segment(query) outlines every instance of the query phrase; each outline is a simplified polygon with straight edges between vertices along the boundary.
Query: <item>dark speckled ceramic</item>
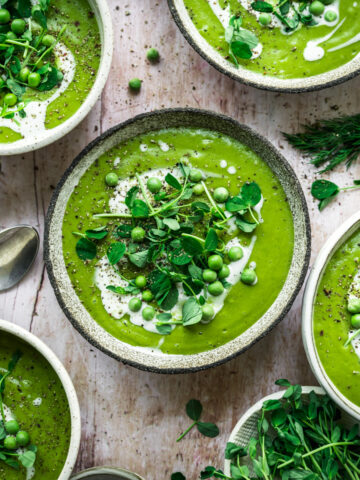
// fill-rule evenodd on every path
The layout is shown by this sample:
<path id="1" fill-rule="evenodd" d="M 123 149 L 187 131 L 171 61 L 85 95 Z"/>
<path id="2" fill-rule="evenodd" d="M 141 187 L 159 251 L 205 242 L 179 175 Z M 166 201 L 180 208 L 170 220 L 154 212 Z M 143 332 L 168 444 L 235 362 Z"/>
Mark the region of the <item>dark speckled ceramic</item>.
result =
<path id="1" fill-rule="evenodd" d="M 71 478 L 71 480 L 144 480 L 143 478 L 129 471 L 118 468 L 110 467 L 96 467 L 78 473 Z"/>
<path id="2" fill-rule="evenodd" d="M 249 128 L 228 117 L 207 111 L 192 109 L 175 109 L 158 111 L 138 116 L 109 130 L 84 149 L 65 172 L 53 195 L 46 219 L 45 244 L 45 260 L 50 279 L 59 303 L 69 319 L 75 327 L 87 340 L 107 354 L 119 360 L 145 370 L 164 373 L 182 373 L 200 370 L 223 363 L 243 352 L 272 329 L 287 313 L 303 283 L 308 266 L 310 251 L 310 227 L 307 207 L 301 187 L 294 172 L 285 159 L 267 140 Z M 90 315 L 80 301 L 73 289 L 66 270 L 62 249 L 62 226 L 64 214 L 69 197 L 80 178 L 89 167 L 100 155 L 129 138 L 151 131 L 170 127 L 194 127 L 211 129 L 230 136 L 246 145 L 263 158 L 279 179 L 287 196 L 292 213 L 294 224 L 295 246 L 291 265 L 287 279 L 277 299 L 266 313 L 253 325 L 238 337 L 224 345 L 213 350 L 193 355 L 169 355 L 138 349 L 115 338 L 103 329 Z"/>
<path id="3" fill-rule="evenodd" d="M 183 35 L 193 48 L 210 64 L 218 70 L 235 80 L 254 87 L 267 90 L 294 93 L 319 90 L 324 88 L 331 87 L 355 77 L 360 73 L 360 55 L 356 56 L 353 60 L 338 68 L 322 74 L 304 78 L 292 79 L 282 79 L 253 72 L 245 68 L 237 67 L 227 60 L 204 39 L 193 23 L 185 6 L 183 0 L 168 0 L 169 7 L 175 21 Z"/>

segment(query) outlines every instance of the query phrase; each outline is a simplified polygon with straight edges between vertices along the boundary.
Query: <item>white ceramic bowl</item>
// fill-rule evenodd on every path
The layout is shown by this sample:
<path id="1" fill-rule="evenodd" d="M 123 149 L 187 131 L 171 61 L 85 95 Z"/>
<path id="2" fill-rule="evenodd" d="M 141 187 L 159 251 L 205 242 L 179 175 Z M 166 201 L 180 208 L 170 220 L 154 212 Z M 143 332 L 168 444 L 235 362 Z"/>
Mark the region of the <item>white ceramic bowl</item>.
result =
<path id="1" fill-rule="evenodd" d="M 145 480 L 138 475 L 126 470 L 120 468 L 112 467 L 96 467 L 78 473 L 71 478 L 71 480 Z"/>
<path id="2" fill-rule="evenodd" d="M 312 370 L 318 381 L 321 384 L 328 394 L 341 408 L 360 421 L 360 407 L 348 400 L 337 388 L 330 379 L 320 361 L 318 353 L 316 349 L 313 328 L 313 309 L 318 287 L 328 263 L 334 254 L 354 232 L 360 229 L 360 210 L 345 222 L 334 232 L 321 249 L 318 255 L 308 279 L 303 299 L 302 318 L 302 335 L 305 351 Z"/>
<path id="3" fill-rule="evenodd" d="M 57 357 L 50 348 L 45 345 L 41 340 L 26 330 L 12 323 L 0 319 L 0 332 L 6 332 L 20 339 L 38 351 L 50 364 L 58 376 L 65 391 L 69 405 L 71 418 L 71 435 L 68 453 L 64 466 L 57 480 L 68 480 L 74 468 L 80 446 L 81 430 L 81 421 L 80 410 L 76 392 L 72 382 L 65 368 Z"/>
<path id="4" fill-rule="evenodd" d="M 111 15 L 106 0 L 88 0 L 90 5 L 94 11 L 99 26 L 101 41 L 101 59 L 95 82 L 90 92 L 78 110 L 67 120 L 55 128 L 47 130 L 30 139 L 24 139 L 11 143 L 0 143 L 0 155 L 10 155 L 21 154 L 44 147 L 58 140 L 67 134 L 79 124 L 91 110 L 100 96 L 109 74 L 111 65 L 113 49 L 113 32 Z"/>
<path id="5" fill-rule="evenodd" d="M 268 400 L 277 400 L 283 397 L 284 389 L 264 397 L 246 411 L 244 415 L 240 419 L 234 428 L 227 442 L 231 442 L 241 446 L 246 446 L 252 437 L 257 437 L 257 423 L 260 417 L 260 414 L 263 403 Z M 310 392 L 314 391 L 318 395 L 324 395 L 326 392 L 321 387 L 303 386 L 302 389 L 302 398 L 305 403 Z M 348 428 L 349 428 L 355 423 L 352 417 L 343 412 L 342 411 L 341 423 Z M 225 460 L 224 469 L 224 474 L 230 476 L 230 470 L 231 460 Z M 252 466 L 252 462 L 244 460 L 244 464 L 249 467 L 250 473 L 253 473 Z"/>

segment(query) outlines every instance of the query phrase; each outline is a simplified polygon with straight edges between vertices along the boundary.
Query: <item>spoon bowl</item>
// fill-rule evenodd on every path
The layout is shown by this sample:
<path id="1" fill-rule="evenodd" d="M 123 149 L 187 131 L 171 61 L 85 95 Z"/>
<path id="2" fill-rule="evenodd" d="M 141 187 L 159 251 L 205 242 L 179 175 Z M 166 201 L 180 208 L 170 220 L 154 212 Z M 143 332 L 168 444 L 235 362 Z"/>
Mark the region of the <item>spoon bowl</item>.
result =
<path id="1" fill-rule="evenodd" d="M 26 274 L 30 269 L 37 255 L 40 241 L 38 233 L 35 228 L 27 225 L 20 225 L 5 229 L 0 232 L 0 291 L 6 290 L 17 284 Z"/>

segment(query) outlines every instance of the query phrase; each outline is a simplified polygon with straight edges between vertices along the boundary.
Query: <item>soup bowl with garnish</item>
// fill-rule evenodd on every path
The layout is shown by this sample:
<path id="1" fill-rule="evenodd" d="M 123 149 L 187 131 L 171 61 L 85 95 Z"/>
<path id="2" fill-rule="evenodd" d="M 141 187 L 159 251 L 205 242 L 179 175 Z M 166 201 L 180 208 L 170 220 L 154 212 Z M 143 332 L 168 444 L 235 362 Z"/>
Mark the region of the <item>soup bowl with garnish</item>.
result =
<path id="1" fill-rule="evenodd" d="M 9 155 L 23 153 L 43 147 L 59 139 L 73 129 L 89 112 L 99 97 L 104 86 L 110 69 L 113 45 L 111 16 L 106 2 L 99 0 L 45 0 L 47 1 L 23 2 L 19 1 L 7 2 L 0 10 L 0 42 L 3 46 L 0 52 L 0 155 Z"/>
<path id="2" fill-rule="evenodd" d="M 320 251 L 308 280 L 303 301 L 302 326 L 303 341 L 308 359 L 312 369 L 317 379 L 333 400 L 343 409 L 359 421 L 360 417 L 360 214 L 356 213 L 333 233 Z"/>
<path id="3" fill-rule="evenodd" d="M 302 283 L 308 264 L 310 244 L 310 230 L 307 210 L 302 191 L 294 173 L 284 158 L 261 136 L 230 118 L 203 110 L 175 109 L 141 115 L 110 130 L 87 147 L 66 171 L 53 196 L 46 220 L 45 258 L 50 278 L 59 302 L 69 319 L 89 341 L 117 359 L 145 369 L 160 372 L 179 372 L 194 371 L 222 363 L 245 350 L 270 330 L 288 311 Z"/>
<path id="4" fill-rule="evenodd" d="M 10 480 L 68 480 L 74 467 L 79 449 L 81 430 L 79 406 L 76 393 L 70 378 L 64 367 L 52 351 L 40 340 L 32 334 L 13 324 L 0 319 L 0 478 Z"/>
<path id="5" fill-rule="evenodd" d="M 357 14 L 357 3 L 352 0 L 307 0 L 303 2 L 295 0 L 268 0 L 168 0 L 169 7 L 178 26 L 185 37 L 201 56 L 221 72 L 238 81 L 263 89 L 288 92 L 299 92 L 315 90 L 335 85 L 356 76 L 360 70 L 360 20 Z"/>

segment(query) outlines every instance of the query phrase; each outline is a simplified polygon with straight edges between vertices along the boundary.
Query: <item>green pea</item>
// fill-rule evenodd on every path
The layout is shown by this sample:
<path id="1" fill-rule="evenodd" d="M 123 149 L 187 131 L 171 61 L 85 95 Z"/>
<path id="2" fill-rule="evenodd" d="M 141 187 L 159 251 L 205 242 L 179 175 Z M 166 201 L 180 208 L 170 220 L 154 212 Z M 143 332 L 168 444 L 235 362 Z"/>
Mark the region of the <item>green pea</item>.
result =
<path id="1" fill-rule="evenodd" d="M 264 26 L 268 26 L 271 22 L 272 21 L 272 17 L 270 13 L 269 13 L 264 12 L 260 14 L 259 19 L 258 19 L 260 24 Z"/>
<path id="2" fill-rule="evenodd" d="M 6 34 L 6 38 L 9 40 L 17 40 L 17 36 L 14 32 L 10 31 L 9 30 Z"/>
<path id="3" fill-rule="evenodd" d="M 221 295 L 224 291 L 224 287 L 220 281 L 216 281 L 208 285 L 208 292 L 213 296 L 217 296 Z"/>
<path id="4" fill-rule="evenodd" d="M 142 299 L 146 302 L 150 302 L 152 301 L 154 297 L 151 291 L 149 290 L 144 290 L 142 293 Z"/>
<path id="5" fill-rule="evenodd" d="M 230 274 L 230 267 L 229 269 L 228 265 L 224 264 L 220 271 L 218 273 L 218 278 L 221 280 L 227 278 Z"/>
<path id="6" fill-rule="evenodd" d="M 41 43 L 45 46 L 47 47 L 51 47 L 56 41 L 55 37 L 49 34 L 48 34 L 44 36 Z"/>
<path id="7" fill-rule="evenodd" d="M 209 283 L 213 283 L 217 278 L 217 273 L 213 270 L 209 269 L 205 269 L 202 273 L 202 277 L 205 282 Z"/>
<path id="8" fill-rule="evenodd" d="M 29 68 L 27 67 L 25 67 L 21 69 L 19 73 L 19 77 L 20 81 L 25 82 L 23 83 L 27 82 L 28 78 L 30 74 L 31 73 Z"/>
<path id="9" fill-rule="evenodd" d="M 7 436 L 4 440 L 4 447 L 9 450 L 14 450 L 18 447 L 17 446 L 16 438 L 12 436 Z"/>
<path id="10" fill-rule="evenodd" d="M 360 313 L 360 298 L 350 298 L 347 308 L 349 312 L 353 314 Z"/>
<path id="11" fill-rule="evenodd" d="M 241 274 L 241 280 L 244 284 L 249 285 L 253 285 L 255 282 L 257 278 L 255 270 L 251 268 L 245 268 Z"/>
<path id="12" fill-rule="evenodd" d="M 17 421 L 15 420 L 10 420 L 5 423 L 5 429 L 7 433 L 11 435 L 15 435 L 20 429 L 20 427 Z"/>
<path id="13" fill-rule="evenodd" d="M 152 177 L 147 180 L 147 187 L 151 193 L 155 194 L 159 192 L 160 191 L 162 187 L 162 183 L 161 180 L 155 177 Z"/>
<path id="14" fill-rule="evenodd" d="M 189 175 L 190 180 L 193 182 L 197 183 L 201 181 L 203 177 L 201 171 L 197 169 L 191 169 Z"/>
<path id="15" fill-rule="evenodd" d="M 229 191 L 224 187 L 219 187 L 217 188 L 216 188 L 213 194 L 213 196 L 216 202 L 221 203 L 225 203 L 229 196 Z"/>
<path id="16" fill-rule="evenodd" d="M 15 94 L 11 93 L 9 93 L 4 96 L 4 104 L 10 106 L 10 107 L 15 105 L 16 104 L 18 100 Z"/>
<path id="17" fill-rule="evenodd" d="M 10 22 L 11 17 L 10 12 L 6 9 L 2 9 L 4 8 L 0 9 L 0 24 L 6 24 Z"/>
<path id="18" fill-rule="evenodd" d="M 147 52 L 147 59 L 152 62 L 155 62 L 159 60 L 159 55 L 160 57 L 158 50 L 154 48 L 150 48 Z"/>
<path id="19" fill-rule="evenodd" d="M 321 15 L 324 11 L 325 7 L 323 3 L 318 0 L 314 0 L 310 5 L 309 9 L 310 13 L 316 16 L 317 16 Z"/>
<path id="20" fill-rule="evenodd" d="M 228 252 L 228 257 L 231 262 L 234 262 L 240 260 L 243 256 L 243 251 L 241 247 L 237 246 L 234 246 L 230 248 Z"/>
<path id="21" fill-rule="evenodd" d="M 360 314 L 356 314 L 351 317 L 351 324 L 353 328 L 359 329 L 360 327 Z"/>
<path id="22" fill-rule="evenodd" d="M 209 321 L 213 319 L 215 313 L 213 308 L 211 305 L 207 304 L 206 304 L 202 306 L 202 319 L 206 321 Z"/>
<path id="23" fill-rule="evenodd" d="M 144 240 L 146 232 L 145 231 L 142 227 L 136 227 L 132 229 L 131 233 L 131 237 L 134 242 L 141 242 Z"/>
<path id="24" fill-rule="evenodd" d="M 14 19 L 11 25 L 11 29 L 15 34 L 20 35 L 24 33 L 26 26 L 26 22 L 22 19 Z"/>
<path id="25" fill-rule="evenodd" d="M 151 321 L 155 316 L 155 309 L 149 305 L 142 310 L 142 317 L 147 321 Z"/>
<path id="26" fill-rule="evenodd" d="M 338 17 L 337 13 L 333 10 L 328 10 L 327 12 L 326 10 L 324 17 L 327 22 L 334 22 Z"/>
<path id="27" fill-rule="evenodd" d="M 219 271 L 222 268 L 223 264 L 223 260 L 221 256 L 216 254 L 215 255 L 211 255 L 208 259 L 208 265 L 211 270 Z"/>
<path id="28" fill-rule="evenodd" d="M 18 446 L 24 447 L 29 444 L 30 440 L 30 436 L 29 435 L 26 431 L 21 431 L 21 430 L 17 433 L 16 437 L 16 441 Z"/>
<path id="29" fill-rule="evenodd" d="M 140 91 L 142 85 L 142 81 L 141 80 L 137 78 L 134 78 L 129 81 L 129 88 L 134 91 Z"/>
<path id="30" fill-rule="evenodd" d="M 39 73 L 35 72 L 33 72 L 29 74 L 28 79 L 28 85 L 33 88 L 34 88 L 38 87 L 41 81 L 41 77 Z"/>
<path id="31" fill-rule="evenodd" d="M 138 312 L 141 308 L 142 306 L 142 302 L 139 298 L 135 297 L 131 299 L 130 300 L 128 304 L 130 311 L 134 312 Z"/>
<path id="32" fill-rule="evenodd" d="M 113 187 L 115 187 L 118 183 L 119 179 L 117 174 L 113 172 L 109 172 L 105 177 L 105 182 L 108 186 Z"/>
<path id="33" fill-rule="evenodd" d="M 145 276 L 141 275 L 140 275 L 136 277 L 135 282 L 136 286 L 139 288 L 144 288 L 146 286 L 147 280 Z"/>
<path id="34" fill-rule="evenodd" d="M 196 195 L 202 195 L 204 192 L 204 186 L 200 183 L 196 185 L 193 188 L 193 193 Z"/>

